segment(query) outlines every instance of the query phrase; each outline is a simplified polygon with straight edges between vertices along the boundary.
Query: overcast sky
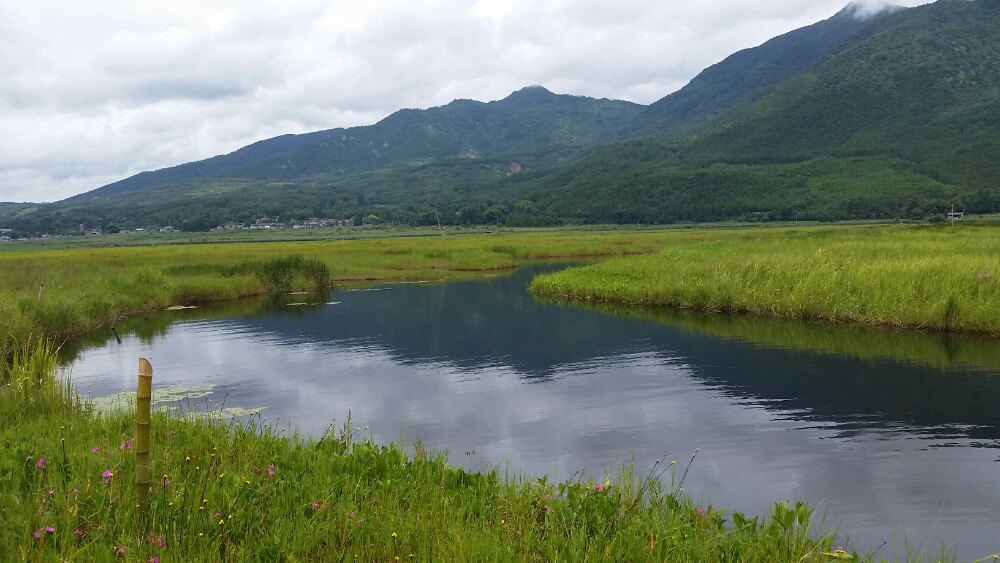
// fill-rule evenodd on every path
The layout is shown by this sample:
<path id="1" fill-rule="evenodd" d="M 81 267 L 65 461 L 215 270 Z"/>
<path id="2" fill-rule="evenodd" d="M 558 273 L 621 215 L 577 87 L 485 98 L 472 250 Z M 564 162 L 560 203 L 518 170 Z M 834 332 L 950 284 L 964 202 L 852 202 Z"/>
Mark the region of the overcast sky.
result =
<path id="1" fill-rule="evenodd" d="M 400 107 L 427 108 L 458 98 L 496 100 L 525 85 L 541 84 L 553 91 L 650 103 L 681 87 L 703 68 L 740 49 L 758 45 L 769 38 L 825 18 L 842 8 L 846 0 L 559 0 L 435 0 L 233 1 L 175 0 L 168 2 L 0 0 L 0 201 L 52 201 L 89 190 L 136 173 L 226 153 L 254 141 L 280 134 L 373 123 Z M 926 0 L 903 0 L 896 3 L 916 6 Z"/>

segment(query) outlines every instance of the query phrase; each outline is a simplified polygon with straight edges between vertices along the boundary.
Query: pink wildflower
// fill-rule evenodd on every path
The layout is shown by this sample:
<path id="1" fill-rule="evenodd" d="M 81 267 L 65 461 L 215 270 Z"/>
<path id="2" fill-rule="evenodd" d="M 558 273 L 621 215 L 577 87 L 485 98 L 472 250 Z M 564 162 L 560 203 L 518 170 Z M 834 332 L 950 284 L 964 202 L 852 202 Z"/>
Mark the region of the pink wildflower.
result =
<path id="1" fill-rule="evenodd" d="M 349 513 L 349 517 L 352 518 L 354 518 L 355 513 L 354 512 L 352 509 Z"/>
<path id="2" fill-rule="evenodd" d="M 49 496 L 54 495 L 55 491 L 55 489 L 54 488 L 50 488 L 48 491 Z"/>
<path id="3" fill-rule="evenodd" d="M 52 533 L 54 533 L 55 529 L 54 527 L 50 525 L 51 526 L 46 526 L 44 529 L 44 531 L 51 534 Z"/>
<path id="4" fill-rule="evenodd" d="M 34 457 L 29 455 L 29 456 L 26 457 L 26 463 L 31 461 L 35 458 Z"/>
<path id="5" fill-rule="evenodd" d="M 114 474 L 112 470 L 108 469 L 101 473 L 105 483 L 106 484 L 110 484 L 111 481 Z"/>
<path id="6" fill-rule="evenodd" d="M 268 468 L 267 473 L 270 476 L 274 476 L 275 474 L 274 464 L 272 463 L 273 464 L 269 464 Z"/>
<path id="7" fill-rule="evenodd" d="M 221 514 L 217 512 L 213 515 L 213 519 L 222 517 L 221 516 Z"/>
<path id="8" fill-rule="evenodd" d="M 159 563 L 159 559 L 156 555 L 148 560 L 148 563 Z"/>
<path id="9" fill-rule="evenodd" d="M 36 538 L 40 538 L 41 536 L 41 530 L 36 530 L 33 534 L 34 537 Z"/>
<path id="10" fill-rule="evenodd" d="M 42 469 L 44 469 L 45 463 L 46 465 L 46 460 L 43 458 L 39 458 L 36 464 L 37 468 Z"/>
<path id="11" fill-rule="evenodd" d="M 83 537 L 85 534 L 85 532 L 81 530 L 77 529 L 75 531 L 74 529 L 73 535 L 76 537 Z"/>
<path id="12" fill-rule="evenodd" d="M 124 555 L 126 553 L 126 549 L 124 546 L 120 546 L 116 548 L 115 553 L 120 555 Z"/>
<path id="13" fill-rule="evenodd" d="M 123 451 L 130 450 L 132 447 L 132 442 L 131 440 L 127 440 L 119 446 L 119 449 Z"/>
<path id="14" fill-rule="evenodd" d="M 551 511 L 551 507 L 549 505 L 545 505 L 545 509 L 546 513 L 552 512 Z"/>
<path id="15" fill-rule="evenodd" d="M 596 485 L 595 489 L 597 492 L 601 492 L 604 490 L 604 486 L 600 484 Z"/>
<path id="16" fill-rule="evenodd" d="M 320 508 L 320 504 L 318 502 L 314 501 L 311 506 L 312 510 L 315 511 Z"/>
<path id="17" fill-rule="evenodd" d="M 95 453 L 99 452 L 100 448 L 95 446 L 96 447 L 91 448 L 91 453 Z"/>
<path id="18" fill-rule="evenodd" d="M 705 508 L 699 508 L 698 507 L 697 512 L 700 516 L 702 516 L 706 515 L 707 511 Z"/>

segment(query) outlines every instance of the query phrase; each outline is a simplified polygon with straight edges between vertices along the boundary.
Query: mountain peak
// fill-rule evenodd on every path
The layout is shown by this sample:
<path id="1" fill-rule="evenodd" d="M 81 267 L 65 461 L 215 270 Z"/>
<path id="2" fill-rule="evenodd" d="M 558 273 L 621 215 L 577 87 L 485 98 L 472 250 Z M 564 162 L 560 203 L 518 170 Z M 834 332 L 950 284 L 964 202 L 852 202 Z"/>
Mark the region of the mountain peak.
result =
<path id="1" fill-rule="evenodd" d="M 511 93 L 507 98 L 527 96 L 550 96 L 554 95 L 550 90 L 538 84 L 534 84 L 522 88 Z"/>
<path id="2" fill-rule="evenodd" d="M 860 20 L 866 20 L 876 16 L 894 12 L 904 9 L 906 7 L 895 4 L 893 4 L 888 0 L 852 0 L 836 15 L 843 16 L 848 16 Z"/>

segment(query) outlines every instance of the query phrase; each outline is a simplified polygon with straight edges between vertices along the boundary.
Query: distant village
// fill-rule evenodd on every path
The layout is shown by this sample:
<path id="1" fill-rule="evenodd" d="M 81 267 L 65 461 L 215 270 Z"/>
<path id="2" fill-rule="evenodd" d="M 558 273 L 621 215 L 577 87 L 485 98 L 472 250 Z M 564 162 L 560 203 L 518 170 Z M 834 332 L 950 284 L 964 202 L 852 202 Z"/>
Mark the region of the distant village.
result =
<path id="1" fill-rule="evenodd" d="M 227 222 L 212 229 L 212 231 L 255 230 L 300 229 L 348 227 L 355 227 L 354 218 L 342 219 L 311 218 L 299 221 L 281 222 L 277 219 L 261 218 L 249 223 Z M 81 224 L 75 234 L 42 234 L 38 236 L 26 237 L 15 237 L 12 229 L 0 228 L 0 242 L 26 241 L 56 239 L 72 236 L 98 236 L 108 234 L 119 234 L 123 235 L 151 233 L 155 232 L 164 233 L 174 232 L 180 230 L 170 224 L 165 225 L 155 228 L 148 228 L 121 229 L 115 232 L 106 232 L 98 228 L 90 228 Z"/>

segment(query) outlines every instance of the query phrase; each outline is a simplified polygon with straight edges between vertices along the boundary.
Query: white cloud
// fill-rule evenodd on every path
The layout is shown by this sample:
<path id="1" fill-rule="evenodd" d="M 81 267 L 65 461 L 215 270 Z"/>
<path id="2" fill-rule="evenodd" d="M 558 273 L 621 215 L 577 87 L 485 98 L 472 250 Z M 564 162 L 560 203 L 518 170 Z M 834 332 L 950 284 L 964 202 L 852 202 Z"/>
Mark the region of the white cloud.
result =
<path id="1" fill-rule="evenodd" d="M 251 142 L 274 135 L 372 123 L 398 108 L 439 106 L 455 98 L 497 99 L 525 85 L 538 83 L 558 92 L 627 99 L 647 104 L 680 87 L 703 68 L 738 50 L 835 13 L 844 0 L 706 0 L 696 3 L 677 0 L 556 0 L 435 0 L 416 2 L 397 0 L 278 1 L 238 2 L 182 0 L 165 4 L 100 1 L 81 3 L 0 1 L 0 200 L 50 201 L 85 191 L 132 174 L 228 152 Z"/>

